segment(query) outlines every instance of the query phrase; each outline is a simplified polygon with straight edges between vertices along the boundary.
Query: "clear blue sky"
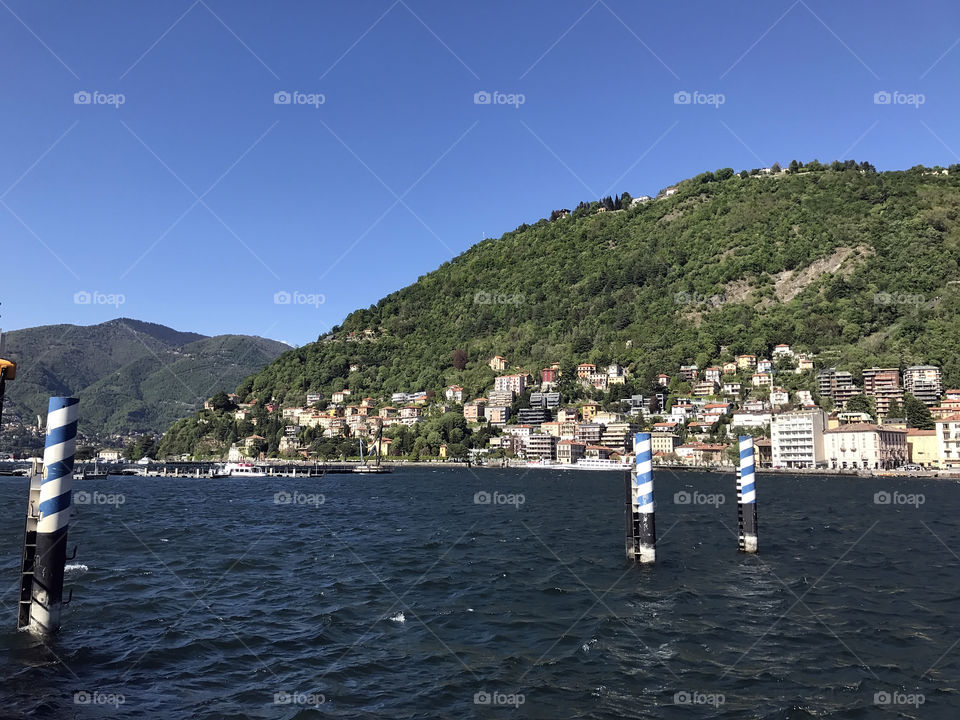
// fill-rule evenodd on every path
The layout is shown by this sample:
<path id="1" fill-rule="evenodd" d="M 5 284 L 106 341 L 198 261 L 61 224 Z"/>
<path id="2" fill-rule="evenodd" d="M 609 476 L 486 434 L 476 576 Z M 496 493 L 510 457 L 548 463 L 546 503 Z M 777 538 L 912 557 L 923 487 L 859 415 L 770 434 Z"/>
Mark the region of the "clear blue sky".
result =
<path id="1" fill-rule="evenodd" d="M 90 324 L 124 315 L 196 332 L 258 334 L 300 345 L 480 241 L 579 202 L 614 193 L 648 194 L 709 168 L 748 169 L 792 160 L 866 159 L 882 170 L 959 162 L 960 2 L 928 0 L 907 4 L 872 0 L 774 0 L 734 2 L 540 1 L 471 3 L 442 1 L 244 2 L 220 0 L 86 3 L 1 0 L 0 51 L 5 71 L 0 78 L 0 235 L 3 243 L 0 325 L 7 329 L 54 323 Z M 475 104 L 475 92 L 523 94 L 523 105 Z M 875 104 L 874 94 L 881 91 L 923 95 L 923 104 Z M 722 94 L 723 104 L 676 104 L 675 92 Z M 302 104 L 276 104 L 275 93 L 297 91 Z M 299 293 L 289 305 L 273 302 L 277 292 Z"/>

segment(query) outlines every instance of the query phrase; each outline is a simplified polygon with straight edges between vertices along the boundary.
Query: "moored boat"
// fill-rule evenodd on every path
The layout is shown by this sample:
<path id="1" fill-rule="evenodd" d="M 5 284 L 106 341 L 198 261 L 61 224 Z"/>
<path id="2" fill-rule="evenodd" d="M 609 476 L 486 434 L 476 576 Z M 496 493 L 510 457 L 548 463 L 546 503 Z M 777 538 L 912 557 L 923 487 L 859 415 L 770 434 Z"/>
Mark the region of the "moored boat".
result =
<path id="1" fill-rule="evenodd" d="M 216 470 L 213 474 L 213 478 L 234 477 L 266 477 L 267 475 L 263 468 L 257 466 L 252 463 L 247 463 L 229 462 Z"/>

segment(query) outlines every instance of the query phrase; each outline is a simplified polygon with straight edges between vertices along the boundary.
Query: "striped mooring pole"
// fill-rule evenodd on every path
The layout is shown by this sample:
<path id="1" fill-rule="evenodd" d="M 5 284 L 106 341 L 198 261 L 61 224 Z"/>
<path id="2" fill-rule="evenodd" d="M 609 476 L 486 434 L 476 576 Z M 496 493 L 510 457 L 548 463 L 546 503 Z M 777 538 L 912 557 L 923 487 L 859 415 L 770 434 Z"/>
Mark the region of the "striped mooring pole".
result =
<path id="1" fill-rule="evenodd" d="M 634 469 L 625 479 L 627 512 L 626 525 L 626 548 L 627 558 L 643 564 L 654 563 L 656 558 L 655 510 L 652 467 L 651 437 L 650 433 L 636 433 L 634 439 L 634 448 L 636 456 L 636 463 Z"/>
<path id="2" fill-rule="evenodd" d="M 49 402 L 42 476 L 36 513 L 28 513 L 27 529 L 25 533 L 22 593 L 25 585 L 30 586 L 28 628 L 37 634 L 51 634 L 59 631 L 66 557 L 67 536 L 72 500 L 72 486 L 78 415 L 78 402 L 77 398 L 53 397 Z M 35 521 L 35 534 L 30 531 L 31 519 Z M 35 547 L 29 548 L 31 535 L 33 533 Z M 22 608 L 19 625 L 23 623 L 25 613 Z M 28 564 L 28 555 L 33 555 L 32 562 Z"/>
<path id="3" fill-rule="evenodd" d="M 754 443 L 753 436 L 739 436 L 739 449 L 740 459 L 737 476 L 738 515 L 739 537 L 739 550 L 750 553 L 756 553 L 758 549 L 756 496 L 755 482 L 756 478 Z"/>

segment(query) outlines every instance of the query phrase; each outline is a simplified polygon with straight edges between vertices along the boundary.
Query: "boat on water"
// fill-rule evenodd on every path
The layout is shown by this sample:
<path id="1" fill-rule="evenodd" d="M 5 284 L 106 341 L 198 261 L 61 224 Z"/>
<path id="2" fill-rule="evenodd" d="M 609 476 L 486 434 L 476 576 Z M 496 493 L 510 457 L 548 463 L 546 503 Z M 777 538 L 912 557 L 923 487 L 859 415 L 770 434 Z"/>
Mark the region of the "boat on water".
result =
<path id="1" fill-rule="evenodd" d="M 618 460 L 595 458 L 582 458 L 575 464 L 574 469 L 589 470 L 602 470 L 629 471 L 634 466 L 630 463 Z"/>
<path id="2" fill-rule="evenodd" d="M 368 443 L 368 449 L 365 454 L 364 449 L 363 438 L 358 438 L 360 451 L 361 463 L 353 469 L 353 473 L 372 474 L 383 474 L 392 472 L 391 468 L 384 466 L 380 464 L 380 447 L 382 440 L 383 427 L 381 423 L 373 443 Z M 372 464 L 368 464 L 367 460 L 370 455 L 375 455 L 375 460 Z"/>
<path id="3" fill-rule="evenodd" d="M 236 477 L 267 477 L 267 474 L 263 468 L 257 466 L 252 463 L 229 462 L 215 470 L 213 474 L 213 478 Z"/>
<path id="4" fill-rule="evenodd" d="M 595 458 L 583 458 L 574 463 L 540 462 L 529 462 L 526 467 L 537 469 L 556 470 L 621 471 L 628 471 L 632 469 L 632 465 L 618 460 L 603 459 Z"/>

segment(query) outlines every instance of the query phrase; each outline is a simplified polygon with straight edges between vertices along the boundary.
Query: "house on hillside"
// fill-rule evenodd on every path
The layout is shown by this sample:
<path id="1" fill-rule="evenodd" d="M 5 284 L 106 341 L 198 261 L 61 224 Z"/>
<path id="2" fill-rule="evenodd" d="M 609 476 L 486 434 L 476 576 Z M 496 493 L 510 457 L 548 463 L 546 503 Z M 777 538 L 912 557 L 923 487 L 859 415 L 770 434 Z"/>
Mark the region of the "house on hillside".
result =
<path id="1" fill-rule="evenodd" d="M 507 359 L 501 356 L 495 355 L 488 363 L 489 367 L 495 371 L 499 372 L 505 370 L 507 366 Z"/>
<path id="2" fill-rule="evenodd" d="M 582 380 L 585 379 L 589 380 L 591 376 L 596 373 L 596 364 L 582 363 L 577 366 L 577 377 Z"/>

